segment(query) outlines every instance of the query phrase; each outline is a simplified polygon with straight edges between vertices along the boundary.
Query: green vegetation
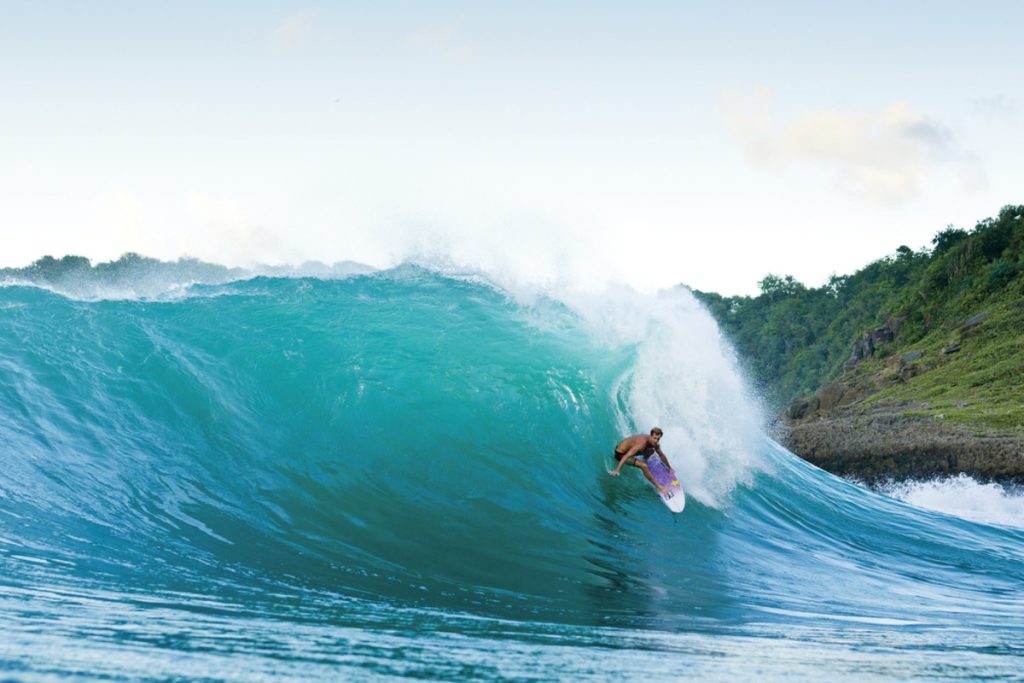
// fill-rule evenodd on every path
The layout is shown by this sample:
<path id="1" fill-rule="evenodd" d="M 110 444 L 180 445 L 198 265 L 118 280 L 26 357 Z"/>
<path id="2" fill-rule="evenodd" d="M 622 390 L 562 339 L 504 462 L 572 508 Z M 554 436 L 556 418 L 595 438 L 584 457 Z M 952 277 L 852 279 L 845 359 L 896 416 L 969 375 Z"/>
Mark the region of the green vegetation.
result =
<path id="1" fill-rule="evenodd" d="M 997 217 L 981 221 L 971 231 L 950 227 L 935 235 L 931 249 L 913 250 L 905 246 L 851 275 L 833 276 L 822 288 L 808 288 L 789 276 L 767 275 L 760 283 L 761 294 L 756 297 L 724 297 L 714 293 L 694 292 L 719 322 L 772 407 L 777 410 L 796 397 L 810 395 L 833 380 L 862 387 L 871 394 L 864 405 L 906 405 L 910 414 L 975 426 L 982 430 L 1024 432 L 1024 205 L 1004 207 Z"/>
<path id="2" fill-rule="evenodd" d="M 5 280 L 55 286 L 65 286 L 85 283 L 128 286 L 136 282 L 142 277 L 205 281 L 223 281 L 240 274 L 240 270 L 203 262 L 189 258 L 183 258 L 175 262 L 165 262 L 130 252 L 122 255 L 118 260 L 94 265 L 85 257 L 72 255 L 56 258 L 46 255 L 25 268 L 0 268 L 0 282 Z"/>

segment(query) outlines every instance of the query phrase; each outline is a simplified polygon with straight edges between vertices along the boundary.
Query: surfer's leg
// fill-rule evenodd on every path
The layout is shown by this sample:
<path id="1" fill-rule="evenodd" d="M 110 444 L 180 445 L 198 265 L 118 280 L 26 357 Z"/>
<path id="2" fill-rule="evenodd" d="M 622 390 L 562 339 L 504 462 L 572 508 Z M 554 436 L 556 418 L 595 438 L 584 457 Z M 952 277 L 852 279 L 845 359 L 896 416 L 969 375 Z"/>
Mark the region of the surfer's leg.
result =
<path id="1" fill-rule="evenodd" d="M 635 457 L 630 460 L 629 464 L 633 466 L 641 469 L 644 475 L 656 488 L 660 493 L 666 493 L 667 489 L 661 485 L 654 479 L 645 462 L 641 462 Z"/>

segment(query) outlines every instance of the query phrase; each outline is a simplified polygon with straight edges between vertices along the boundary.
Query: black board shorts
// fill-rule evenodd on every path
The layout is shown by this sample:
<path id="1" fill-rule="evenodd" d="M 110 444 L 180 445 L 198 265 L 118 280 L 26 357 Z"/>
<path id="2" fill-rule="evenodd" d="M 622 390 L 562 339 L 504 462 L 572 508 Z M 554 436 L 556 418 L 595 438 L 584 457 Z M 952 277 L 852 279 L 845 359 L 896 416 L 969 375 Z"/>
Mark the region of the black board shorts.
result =
<path id="1" fill-rule="evenodd" d="M 626 454 L 618 452 L 617 450 L 613 450 L 613 456 L 616 461 L 621 461 Z M 649 456 L 639 453 L 638 453 L 630 458 L 643 458 L 645 463 Z"/>

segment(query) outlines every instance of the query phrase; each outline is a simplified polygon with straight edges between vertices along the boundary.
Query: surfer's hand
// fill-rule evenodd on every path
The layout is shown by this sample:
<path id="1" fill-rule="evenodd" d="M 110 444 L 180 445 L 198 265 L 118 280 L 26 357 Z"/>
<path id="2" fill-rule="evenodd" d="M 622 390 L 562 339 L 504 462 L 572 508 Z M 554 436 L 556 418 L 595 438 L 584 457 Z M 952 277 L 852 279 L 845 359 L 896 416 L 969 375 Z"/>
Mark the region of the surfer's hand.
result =
<path id="1" fill-rule="evenodd" d="M 613 471 L 609 471 L 608 473 L 609 475 L 614 477 L 619 475 L 619 471 L 617 470 Z"/>

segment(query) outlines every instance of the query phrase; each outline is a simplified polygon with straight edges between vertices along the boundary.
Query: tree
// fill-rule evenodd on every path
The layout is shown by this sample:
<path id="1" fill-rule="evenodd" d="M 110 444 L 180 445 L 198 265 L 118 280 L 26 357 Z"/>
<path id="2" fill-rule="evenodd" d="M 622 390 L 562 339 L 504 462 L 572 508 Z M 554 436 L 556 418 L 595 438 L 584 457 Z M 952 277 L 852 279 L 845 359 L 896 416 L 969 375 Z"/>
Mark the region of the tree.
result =
<path id="1" fill-rule="evenodd" d="M 964 230 L 956 228 L 949 224 L 946 229 L 941 231 L 934 236 L 932 240 L 933 247 L 933 254 L 936 256 L 943 254 L 955 245 L 968 237 L 969 233 Z"/>
<path id="2" fill-rule="evenodd" d="M 761 293 L 770 300 L 776 300 L 802 292 L 806 291 L 806 287 L 790 275 L 787 275 L 783 277 L 772 274 L 768 274 L 758 283 Z"/>

